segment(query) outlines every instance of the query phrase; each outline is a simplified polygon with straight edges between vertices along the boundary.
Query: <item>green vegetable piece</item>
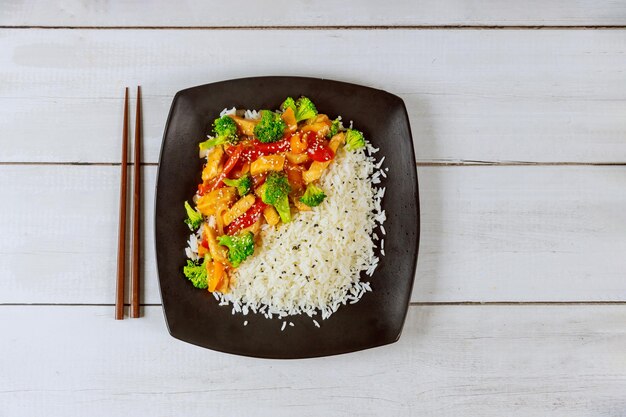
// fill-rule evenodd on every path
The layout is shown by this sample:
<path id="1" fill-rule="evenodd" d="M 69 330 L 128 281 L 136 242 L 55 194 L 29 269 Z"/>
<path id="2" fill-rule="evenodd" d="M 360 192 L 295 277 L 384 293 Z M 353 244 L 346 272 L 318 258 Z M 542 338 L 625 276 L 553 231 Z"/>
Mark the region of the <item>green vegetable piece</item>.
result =
<path id="1" fill-rule="evenodd" d="M 225 235 L 218 238 L 218 244 L 228 247 L 228 258 L 233 267 L 237 268 L 247 257 L 253 255 L 254 251 L 254 236 L 252 232 L 247 232 L 243 233 L 239 233 L 233 236 Z"/>
<path id="2" fill-rule="evenodd" d="M 242 197 L 248 194 L 252 187 L 252 177 L 248 174 L 246 174 L 238 179 L 224 179 L 223 181 L 227 186 L 234 187 L 237 189 L 238 194 Z"/>
<path id="3" fill-rule="evenodd" d="M 264 203 L 274 206 L 283 222 L 287 223 L 291 221 L 291 215 L 288 196 L 288 194 L 292 191 L 285 173 L 272 171 L 267 177 L 265 182 L 261 188 L 261 198 Z"/>
<path id="4" fill-rule="evenodd" d="M 268 143 L 275 142 L 281 139 L 286 128 L 286 123 L 284 122 L 279 114 L 266 110 L 261 110 L 261 119 L 254 129 L 254 133 L 258 140 L 264 143 Z"/>
<path id="5" fill-rule="evenodd" d="M 287 97 L 283 103 L 281 105 L 281 109 L 284 111 L 290 108 L 294 111 L 294 115 L 295 114 L 297 110 L 295 100 L 291 97 Z"/>
<path id="6" fill-rule="evenodd" d="M 197 264 L 190 260 L 187 260 L 187 265 L 183 269 L 184 274 L 186 278 L 190 280 L 194 287 L 202 289 L 208 288 L 206 264 L 210 259 L 206 256 L 201 264 Z"/>
<path id="7" fill-rule="evenodd" d="M 322 203 L 326 196 L 322 189 L 318 187 L 313 184 L 308 184 L 305 192 L 299 200 L 301 202 L 306 205 L 310 207 L 315 207 Z"/>
<path id="8" fill-rule="evenodd" d="M 192 208 L 190 204 L 186 200 L 184 205 L 187 215 L 187 219 L 183 220 L 188 226 L 190 230 L 194 231 L 198 229 L 201 224 L 203 220 L 202 214 L 198 211 Z"/>
<path id="9" fill-rule="evenodd" d="M 333 120 L 328 134 L 327 133 L 327 138 L 331 138 L 337 134 L 340 130 L 342 126 L 341 121 L 338 117 L 337 119 Z"/>
<path id="10" fill-rule="evenodd" d="M 315 106 L 312 101 L 308 98 L 303 96 L 298 99 L 295 104 L 296 108 L 295 115 L 297 121 L 299 122 L 303 120 L 309 119 L 316 116 L 318 112 Z"/>
<path id="11" fill-rule="evenodd" d="M 234 144 L 238 143 L 240 139 L 238 135 L 238 131 L 236 122 L 232 118 L 226 115 L 214 120 L 213 127 L 215 138 L 201 142 L 199 146 L 202 151 L 220 145 L 227 143 Z"/>
<path id="12" fill-rule="evenodd" d="M 354 129 L 347 129 L 345 137 L 346 143 L 345 148 L 348 150 L 354 150 L 362 148 L 365 146 L 365 140 L 362 132 Z"/>

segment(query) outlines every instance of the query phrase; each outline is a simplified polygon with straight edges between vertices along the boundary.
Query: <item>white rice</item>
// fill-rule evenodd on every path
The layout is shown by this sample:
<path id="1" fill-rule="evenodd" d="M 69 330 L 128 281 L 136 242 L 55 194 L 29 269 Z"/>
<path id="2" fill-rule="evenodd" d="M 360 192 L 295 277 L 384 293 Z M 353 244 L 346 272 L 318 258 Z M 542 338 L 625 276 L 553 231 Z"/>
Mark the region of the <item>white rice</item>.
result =
<path id="1" fill-rule="evenodd" d="M 245 110 L 244 114 L 244 118 L 247 119 L 260 119 L 261 117 L 261 113 L 255 110 Z"/>
<path id="2" fill-rule="evenodd" d="M 189 246 L 185 249 L 187 257 L 196 262 L 199 258 L 198 253 L 198 242 L 197 237 L 195 233 L 192 233 L 189 238 L 187 242 Z"/>
<path id="3" fill-rule="evenodd" d="M 320 314 L 322 319 L 328 319 L 341 305 L 357 303 L 365 293 L 372 290 L 369 283 L 360 281 L 361 271 L 371 278 L 380 260 L 374 252 L 379 235 L 374 231 L 380 226 L 380 232 L 385 235 L 382 223 L 387 219 L 381 204 L 385 189 L 373 185 L 379 183 L 384 157 L 378 161 L 371 155 L 379 151 L 368 143 L 364 149 L 349 152 L 342 148 L 337 152 L 336 157 L 320 180 L 319 186 L 324 190 L 327 196 L 323 203 L 311 211 L 294 213 L 292 222 L 275 227 L 267 226 L 262 228 L 254 255 L 241 264 L 231 275 L 231 290 L 228 294 L 213 293 L 220 305 L 231 305 L 233 314 L 247 315 L 249 311 L 261 314 L 270 319 L 274 317 L 281 319 L 291 315 L 305 314 L 312 318 Z M 192 234 L 186 251 L 188 256 L 197 252 L 197 238 Z M 252 118 L 258 117 L 258 112 L 246 111 L 243 117 Z M 283 321 L 281 331 L 288 325 L 293 326 L 292 322 Z M 384 242 L 381 242 L 381 255 L 384 255 Z M 221 113 L 230 115 L 234 108 Z M 316 327 L 320 327 L 318 321 L 313 320 Z"/>
<path id="4" fill-rule="evenodd" d="M 220 112 L 220 117 L 222 117 L 225 115 L 235 115 L 237 110 L 236 109 L 234 106 L 233 108 L 229 109 L 225 109 Z"/>

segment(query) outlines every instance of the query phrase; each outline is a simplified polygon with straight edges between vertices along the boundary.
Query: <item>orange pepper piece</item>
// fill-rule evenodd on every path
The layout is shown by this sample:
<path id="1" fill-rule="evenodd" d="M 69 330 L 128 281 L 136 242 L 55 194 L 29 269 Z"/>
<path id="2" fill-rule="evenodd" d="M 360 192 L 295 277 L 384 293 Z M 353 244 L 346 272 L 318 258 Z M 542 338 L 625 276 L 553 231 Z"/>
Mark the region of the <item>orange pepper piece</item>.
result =
<path id="1" fill-rule="evenodd" d="M 283 113 L 281 117 L 282 117 L 283 120 L 287 125 L 290 132 L 295 132 L 297 129 L 297 121 L 295 115 L 295 114 L 292 108 L 287 108 Z"/>
<path id="2" fill-rule="evenodd" d="M 220 282 L 217 288 L 217 291 L 222 293 L 225 294 L 229 292 L 229 281 L 230 281 L 227 273 L 224 273 Z"/>
<path id="3" fill-rule="evenodd" d="M 224 264 L 218 261 L 212 262 L 213 266 L 211 273 L 209 276 L 209 280 L 208 287 L 209 292 L 215 292 L 222 278 L 224 271 Z M 209 271 L 207 266 L 208 273 Z"/>
<path id="4" fill-rule="evenodd" d="M 291 152 L 294 154 L 300 154 L 306 151 L 308 146 L 307 138 L 302 135 L 298 134 L 295 134 L 291 136 L 290 140 L 290 144 Z"/>

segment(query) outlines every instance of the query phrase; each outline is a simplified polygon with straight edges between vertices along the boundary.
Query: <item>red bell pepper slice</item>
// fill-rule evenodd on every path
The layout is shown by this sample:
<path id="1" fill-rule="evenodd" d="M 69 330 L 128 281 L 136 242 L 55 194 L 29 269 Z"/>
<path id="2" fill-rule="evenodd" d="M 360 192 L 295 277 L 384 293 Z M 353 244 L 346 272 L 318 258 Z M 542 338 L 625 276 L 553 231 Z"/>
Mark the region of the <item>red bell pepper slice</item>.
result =
<path id="1" fill-rule="evenodd" d="M 227 161 L 219 175 L 216 178 L 214 183 L 210 186 L 210 190 L 212 191 L 220 187 L 230 171 L 234 168 L 238 161 L 241 155 L 243 150 L 241 146 L 236 146 L 231 155 Z"/>
<path id="2" fill-rule="evenodd" d="M 267 206 L 260 198 L 257 198 L 253 206 L 249 209 L 243 214 L 231 222 L 226 228 L 226 232 L 228 235 L 232 235 L 243 229 L 252 225 L 257 221 L 258 221 L 263 211 Z"/>
<path id="3" fill-rule="evenodd" d="M 290 142 L 288 137 L 279 141 L 271 143 L 263 143 L 254 138 L 251 142 L 252 147 L 246 147 L 243 151 L 242 158 L 249 161 L 252 161 L 256 159 L 260 156 L 264 156 L 288 151 L 290 147 Z"/>

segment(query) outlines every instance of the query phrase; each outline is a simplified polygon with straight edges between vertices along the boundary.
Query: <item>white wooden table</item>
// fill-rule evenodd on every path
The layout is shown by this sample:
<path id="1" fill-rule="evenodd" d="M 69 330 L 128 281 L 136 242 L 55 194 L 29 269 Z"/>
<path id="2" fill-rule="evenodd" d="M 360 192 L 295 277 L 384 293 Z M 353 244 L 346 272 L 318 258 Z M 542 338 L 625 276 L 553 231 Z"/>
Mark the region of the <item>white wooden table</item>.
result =
<path id="1" fill-rule="evenodd" d="M 4 0 L 0 12 L 0 416 L 355 416 L 626 416 L 626 1 L 407 0 L 369 1 L 356 5 L 336 1 L 282 0 L 272 4 L 244 0 L 236 11 L 226 2 L 157 1 L 152 2 Z M 408 107 L 414 136 L 422 206 L 422 239 L 415 287 L 403 336 L 397 344 L 347 355 L 302 361 L 257 360 L 217 353 L 176 341 L 167 334 L 158 296 L 153 246 L 147 243 L 144 254 L 144 319 L 113 321 L 122 86 L 144 86 L 145 242 L 153 241 L 153 192 L 157 158 L 166 116 L 174 93 L 185 87 L 229 78 L 280 74 L 333 78 L 381 88 L 402 96 Z"/>

